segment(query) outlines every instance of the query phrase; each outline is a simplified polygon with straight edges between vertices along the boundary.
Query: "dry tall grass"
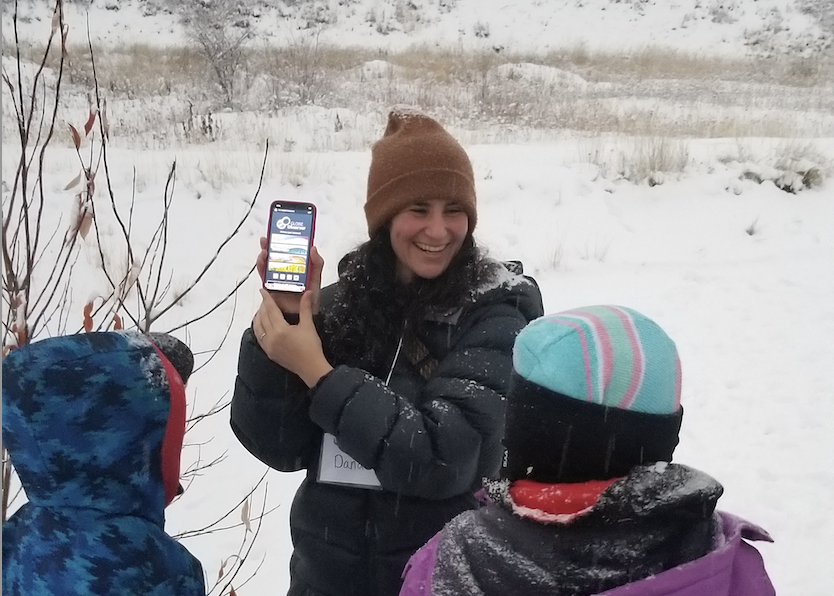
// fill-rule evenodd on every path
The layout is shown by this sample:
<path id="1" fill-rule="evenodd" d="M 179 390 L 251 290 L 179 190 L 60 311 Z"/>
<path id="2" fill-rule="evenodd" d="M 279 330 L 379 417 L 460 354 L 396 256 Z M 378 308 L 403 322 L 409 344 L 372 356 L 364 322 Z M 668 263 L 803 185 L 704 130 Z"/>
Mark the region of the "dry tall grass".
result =
<path id="1" fill-rule="evenodd" d="M 621 54 L 589 52 L 584 46 L 539 57 L 491 50 L 465 52 L 418 46 L 399 52 L 324 46 L 313 36 L 300 36 L 282 47 L 265 46 L 249 48 L 238 84 L 235 111 L 259 114 L 267 120 L 281 111 L 300 106 L 312 106 L 354 114 L 378 113 L 397 103 L 417 104 L 459 129 L 496 129 L 503 140 L 522 139 L 532 131 L 568 130 L 659 137 L 834 136 L 834 63 L 821 59 L 718 59 L 648 48 Z M 141 139 L 150 147 L 157 143 L 232 140 L 233 130 L 204 134 L 202 122 L 224 106 L 208 66 L 195 49 L 130 45 L 96 53 L 97 77 L 113 108 L 115 135 Z M 73 47 L 72 90 L 82 98 L 93 85 L 87 46 Z M 153 108 L 148 116 L 136 115 L 129 104 L 136 101 Z M 251 138 L 251 131 L 244 131 L 239 138 Z"/>

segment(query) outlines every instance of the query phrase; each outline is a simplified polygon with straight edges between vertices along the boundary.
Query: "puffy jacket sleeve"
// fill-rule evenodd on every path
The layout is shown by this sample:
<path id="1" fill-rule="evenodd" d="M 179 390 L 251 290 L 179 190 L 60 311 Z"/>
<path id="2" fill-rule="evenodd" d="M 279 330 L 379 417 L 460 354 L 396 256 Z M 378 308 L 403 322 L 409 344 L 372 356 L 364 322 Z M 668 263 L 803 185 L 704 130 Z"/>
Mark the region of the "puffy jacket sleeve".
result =
<path id="1" fill-rule="evenodd" d="M 384 488 L 404 495 L 432 499 L 445 499 L 471 490 L 483 477 L 497 474 L 503 452 L 501 442 L 504 426 L 505 399 L 512 368 L 512 350 L 516 334 L 531 320 L 542 314 L 541 297 L 535 282 L 517 281 L 495 288 L 475 301 L 448 330 L 439 346 L 428 346 L 432 353 L 442 355 L 434 372 L 420 389 L 418 399 L 410 400 L 390 389 L 378 378 L 358 369 L 338 365 L 312 389 L 311 419 L 327 432 L 335 435 L 338 446 L 366 467 L 373 468 Z"/>
<path id="2" fill-rule="evenodd" d="M 259 346 L 250 327 L 244 332 L 241 342 L 237 375 L 231 406 L 231 426 L 235 434 L 245 448 L 267 465 L 280 471 L 294 471 L 305 468 L 317 453 L 322 434 L 321 430 L 310 418 L 308 411 L 309 405 L 308 388 L 299 377 L 271 361 Z"/>

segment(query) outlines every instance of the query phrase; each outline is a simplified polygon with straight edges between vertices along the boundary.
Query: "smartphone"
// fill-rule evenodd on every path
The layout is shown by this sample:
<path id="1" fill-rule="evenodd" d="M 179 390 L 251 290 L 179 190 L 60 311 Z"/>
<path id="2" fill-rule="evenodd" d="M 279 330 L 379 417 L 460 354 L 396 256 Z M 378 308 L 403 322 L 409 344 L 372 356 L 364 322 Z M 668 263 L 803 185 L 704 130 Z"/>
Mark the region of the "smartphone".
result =
<path id="1" fill-rule="evenodd" d="M 316 207 L 311 203 L 294 202 L 277 200 L 271 203 L 267 234 L 267 261 L 264 273 L 263 286 L 266 290 L 299 293 L 303 293 L 307 287 L 310 264 L 310 253 L 314 240 L 316 217 Z"/>

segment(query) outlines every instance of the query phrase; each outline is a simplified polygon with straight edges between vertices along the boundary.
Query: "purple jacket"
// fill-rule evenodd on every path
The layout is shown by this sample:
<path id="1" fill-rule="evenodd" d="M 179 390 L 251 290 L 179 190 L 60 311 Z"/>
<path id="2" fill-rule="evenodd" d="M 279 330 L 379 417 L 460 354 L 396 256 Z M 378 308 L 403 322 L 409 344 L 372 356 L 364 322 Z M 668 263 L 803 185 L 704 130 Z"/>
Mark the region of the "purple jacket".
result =
<path id="1" fill-rule="evenodd" d="M 772 540 L 763 529 L 728 513 L 715 512 L 710 524 L 713 529 L 712 548 L 706 554 L 647 577 L 595 593 L 608 596 L 773 596 L 775 592 L 765 570 L 760 554 L 747 540 Z M 500 550 L 493 569 L 474 569 L 472 560 L 466 560 L 467 546 L 450 548 L 449 540 L 463 540 L 470 543 L 489 541 L 486 534 L 496 528 L 507 530 L 509 518 L 494 515 L 502 505 L 495 504 L 479 511 L 465 513 L 471 523 L 464 524 L 451 522 L 451 527 L 465 528 L 464 532 L 450 538 L 450 526 L 436 535 L 412 556 L 403 574 L 404 582 L 399 596 L 442 596 L 443 592 L 459 594 L 493 594 L 496 584 L 488 586 L 479 582 L 501 572 L 500 565 L 522 563 L 511 591 L 524 594 L 524 582 L 536 565 L 523 558 L 514 558 L 518 553 L 502 550 L 513 542 L 500 539 L 489 543 L 488 550 Z M 445 574 L 460 575 L 444 590 L 432 585 L 433 574 L 438 567 L 445 568 Z M 536 537 L 534 527 L 540 524 L 514 516 L 512 524 L 529 524 L 520 527 L 526 536 L 533 536 L 532 542 L 543 547 L 540 534 Z M 566 585 L 561 586 L 566 593 L 594 593 L 584 588 L 574 589 Z M 444 551 L 444 565 L 437 566 L 438 550 Z M 568 571 L 566 575 L 580 575 L 588 570 L 580 567 L 575 572 Z M 490 526 L 490 518 L 499 520 L 499 524 Z M 557 573 L 547 581 L 560 581 Z M 584 542 L 570 547 L 582 549 Z M 507 592 L 506 584 L 497 593 Z M 565 579 L 565 568 L 558 570 Z"/>

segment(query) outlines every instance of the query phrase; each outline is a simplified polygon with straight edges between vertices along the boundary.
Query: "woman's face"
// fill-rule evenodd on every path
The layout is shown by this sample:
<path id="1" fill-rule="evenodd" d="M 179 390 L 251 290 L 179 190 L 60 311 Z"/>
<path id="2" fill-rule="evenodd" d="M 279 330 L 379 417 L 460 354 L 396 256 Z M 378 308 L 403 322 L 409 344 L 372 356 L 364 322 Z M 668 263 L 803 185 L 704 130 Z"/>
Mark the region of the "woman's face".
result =
<path id="1" fill-rule="evenodd" d="M 468 232 L 469 222 L 466 214 L 457 202 L 444 199 L 428 199 L 413 204 L 398 214 L 390 221 L 390 241 L 398 261 L 397 266 L 398 278 L 405 283 L 409 283 L 416 277 L 428 279 L 436 278 L 444 272 L 460 249 Z"/>

